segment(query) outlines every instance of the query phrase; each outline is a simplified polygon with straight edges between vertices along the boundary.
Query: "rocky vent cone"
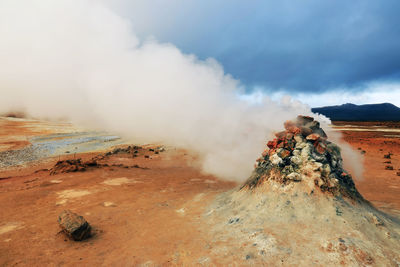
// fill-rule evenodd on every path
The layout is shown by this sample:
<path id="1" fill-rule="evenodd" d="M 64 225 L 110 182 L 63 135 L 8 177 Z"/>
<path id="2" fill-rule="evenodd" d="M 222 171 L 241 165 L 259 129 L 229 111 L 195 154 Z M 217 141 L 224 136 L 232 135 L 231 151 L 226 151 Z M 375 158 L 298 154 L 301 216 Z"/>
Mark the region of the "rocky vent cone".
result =
<path id="1" fill-rule="evenodd" d="M 355 200 L 362 201 L 362 197 L 355 187 L 352 177 L 347 171 L 343 169 L 340 148 L 335 144 L 329 141 L 327 135 L 321 127 L 319 122 L 308 116 L 298 116 L 296 122 L 288 121 L 284 123 L 285 131 L 276 133 L 276 138 L 267 143 L 267 147 L 258 160 L 255 169 L 250 177 L 241 188 L 241 190 L 249 189 L 254 190 L 260 187 L 271 185 L 280 185 L 287 189 L 293 187 L 298 183 L 301 184 L 308 193 L 313 193 L 317 190 L 336 196 L 344 196 Z"/>
<path id="2" fill-rule="evenodd" d="M 374 208 L 356 189 L 351 175 L 343 169 L 340 148 L 330 141 L 318 122 L 311 117 L 299 116 L 296 121 L 285 122 L 285 130 L 276 134 L 276 138 L 268 143 L 268 147 L 257 161 L 255 169 L 247 181 L 241 187 L 219 194 L 206 210 L 204 217 L 208 223 L 207 232 L 212 234 L 213 240 L 210 245 L 217 256 L 224 255 L 227 260 L 221 265 L 228 265 L 232 262 L 244 262 L 238 265 L 268 266 L 400 266 L 400 221 L 396 215 L 388 215 Z"/>

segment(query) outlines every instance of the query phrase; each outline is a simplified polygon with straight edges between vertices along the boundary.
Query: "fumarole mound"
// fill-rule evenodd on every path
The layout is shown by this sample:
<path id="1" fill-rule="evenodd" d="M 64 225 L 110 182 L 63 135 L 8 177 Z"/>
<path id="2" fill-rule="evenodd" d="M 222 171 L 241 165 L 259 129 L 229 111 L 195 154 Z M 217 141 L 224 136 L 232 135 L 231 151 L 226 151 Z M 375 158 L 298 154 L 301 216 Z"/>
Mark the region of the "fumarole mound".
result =
<path id="1" fill-rule="evenodd" d="M 214 239 L 211 245 L 216 255 L 225 255 L 228 260 L 243 261 L 250 265 L 291 266 L 332 266 L 336 265 L 357 266 L 400 266 L 400 219 L 388 215 L 376 209 L 357 191 L 351 175 L 343 169 L 340 147 L 330 141 L 318 122 L 311 117 L 300 116 L 294 121 L 289 121 L 284 124 L 285 130 L 276 134 L 276 138 L 268 143 L 266 149 L 257 161 L 254 171 L 245 183 L 235 190 L 219 195 L 204 215 L 209 224 Z"/>
<path id="2" fill-rule="evenodd" d="M 337 145 L 327 140 L 327 134 L 320 128 L 320 124 L 311 117 L 305 116 L 299 116 L 296 122 L 288 121 L 284 124 L 286 130 L 276 134 L 276 138 L 272 141 L 267 142 L 268 147 L 257 161 L 258 163 L 253 173 L 242 188 L 253 189 L 269 181 L 273 181 L 283 186 L 287 186 L 293 183 L 303 182 L 308 189 L 310 189 L 305 191 L 313 193 L 317 188 L 322 192 L 326 192 L 336 196 L 345 196 L 358 201 L 363 201 L 362 197 L 355 187 L 353 180 L 350 174 L 343 169 L 342 160 L 340 149 Z"/>

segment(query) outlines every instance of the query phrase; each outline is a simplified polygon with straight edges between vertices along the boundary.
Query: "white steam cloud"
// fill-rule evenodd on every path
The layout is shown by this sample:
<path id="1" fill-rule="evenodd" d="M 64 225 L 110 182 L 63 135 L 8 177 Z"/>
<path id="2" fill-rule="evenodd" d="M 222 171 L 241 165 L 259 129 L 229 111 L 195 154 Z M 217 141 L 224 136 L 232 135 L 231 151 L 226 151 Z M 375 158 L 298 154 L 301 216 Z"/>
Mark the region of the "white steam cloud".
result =
<path id="1" fill-rule="evenodd" d="M 0 5 L 0 112 L 19 108 L 34 116 L 53 118 L 67 117 L 74 122 L 111 131 L 139 142 L 162 143 L 192 150 L 199 155 L 202 170 L 222 178 L 240 181 L 247 178 L 266 141 L 274 131 L 281 129 L 284 121 L 300 114 L 311 114 L 309 107 L 285 98 L 279 104 L 264 97 L 257 104 L 237 96 L 242 92 L 240 83 L 224 72 L 222 67 L 214 59 L 200 60 L 193 55 L 184 54 L 171 44 L 163 44 L 151 39 L 142 41 L 137 38 L 129 22 L 99 2 L 82 0 L 76 1 L 33 1 L 3 0 Z"/>

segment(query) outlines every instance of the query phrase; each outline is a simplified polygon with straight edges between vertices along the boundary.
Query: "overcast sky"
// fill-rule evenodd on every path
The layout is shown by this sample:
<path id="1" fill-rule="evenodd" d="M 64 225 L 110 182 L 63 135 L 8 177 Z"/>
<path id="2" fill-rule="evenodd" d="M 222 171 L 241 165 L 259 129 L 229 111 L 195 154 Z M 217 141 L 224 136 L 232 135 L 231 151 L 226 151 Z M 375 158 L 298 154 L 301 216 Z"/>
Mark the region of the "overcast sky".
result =
<path id="1" fill-rule="evenodd" d="M 143 38 L 152 36 L 162 42 L 170 42 L 186 53 L 192 53 L 202 59 L 213 57 L 221 63 L 226 72 L 242 82 L 249 93 L 255 89 L 276 95 L 288 94 L 314 106 L 321 104 L 339 104 L 343 102 L 369 103 L 378 101 L 391 102 L 400 105 L 400 99 L 393 99 L 393 95 L 400 95 L 400 1 L 396 0 L 374 1 L 370 0 L 346 0 L 324 1 L 315 0 L 295 1 L 285 0 L 277 1 L 201 0 L 203 1 L 179 0 L 128 1 L 104 2 L 132 22 L 135 31 Z"/>

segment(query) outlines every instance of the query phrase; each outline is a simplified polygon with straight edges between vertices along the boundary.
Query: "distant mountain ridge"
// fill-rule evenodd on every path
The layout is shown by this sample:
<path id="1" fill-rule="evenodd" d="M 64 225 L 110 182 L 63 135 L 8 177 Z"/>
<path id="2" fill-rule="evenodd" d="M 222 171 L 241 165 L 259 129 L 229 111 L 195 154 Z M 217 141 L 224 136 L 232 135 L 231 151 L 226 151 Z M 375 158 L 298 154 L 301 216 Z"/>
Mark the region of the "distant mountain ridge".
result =
<path id="1" fill-rule="evenodd" d="M 312 108 L 312 112 L 322 114 L 329 118 L 333 121 L 400 121 L 400 108 L 390 103 L 373 104 L 357 105 L 349 103 L 341 105 Z"/>

